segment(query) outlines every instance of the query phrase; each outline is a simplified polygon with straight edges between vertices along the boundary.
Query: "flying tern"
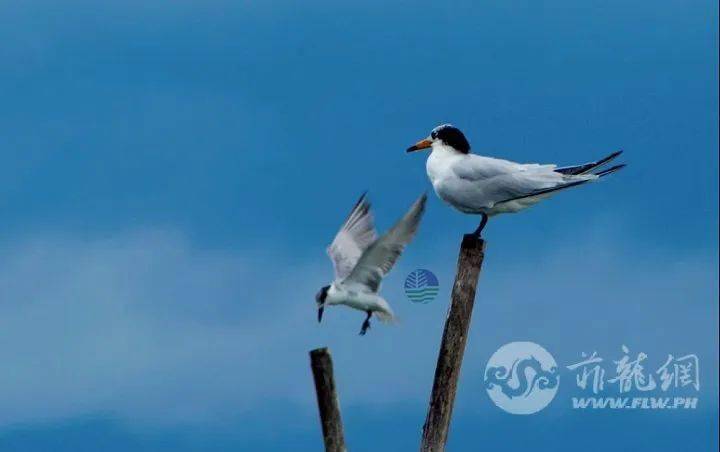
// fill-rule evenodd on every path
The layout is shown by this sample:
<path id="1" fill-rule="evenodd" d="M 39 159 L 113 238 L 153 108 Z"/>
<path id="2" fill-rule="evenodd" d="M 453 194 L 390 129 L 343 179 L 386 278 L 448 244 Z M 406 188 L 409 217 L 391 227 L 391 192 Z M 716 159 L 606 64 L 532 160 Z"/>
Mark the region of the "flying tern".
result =
<path id="1" fill-rule="evenodd" d="M 623 168 L 624 164 L 617 165 L 597 172 L 593 171 L 608 163 L 620 155 L 622 151 L 615 152 L 600 160 L 584 164 L 559 168 L 553 164 L 524 164 L 470 153 L 470 144 L 462 132 L 448 123 L 434 128 L 429 136 L 407 149 L 408 153 L 427 148 L 432 148 L 426 163 L 427 174 L 437 195 L 443 200 L 463 213 L 481 215 L 481 221 L 474 233 L 479 238 L 490 216 L 505 213 L 514 213 L 527 208 L 553 195 L 562 190 L 596 180 Z"/>
<path id="2" fill-rule="evenodd" d="M 332 284 L 322 287 L 316 296 L 319 323 L 322 319 L 325 306 L 344 305 L 365 312 L 367 316 L 362 325 L 360 335 L 365 335 L 370 325 L 370 319 L 373 313 L 382 321 L 390 321 L 394 319 L 394 314 L 387 301 L 378 294 L 383 277 L 391 270 L 406 246 L 414 237 L 424 211 L 427 195 L 424 194 L 416 200 L 405 215 L 383 236 L 378 238 L 369 204 L 364 193 L 357 202 L 327 250 L 334 267 L 335 279 Z"/>

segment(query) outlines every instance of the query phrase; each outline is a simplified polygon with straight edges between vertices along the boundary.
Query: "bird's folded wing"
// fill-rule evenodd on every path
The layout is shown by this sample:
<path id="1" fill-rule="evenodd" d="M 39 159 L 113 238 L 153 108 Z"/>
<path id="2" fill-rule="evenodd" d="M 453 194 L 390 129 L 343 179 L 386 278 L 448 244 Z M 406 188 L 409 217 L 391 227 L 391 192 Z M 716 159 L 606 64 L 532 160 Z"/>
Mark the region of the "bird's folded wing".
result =
<path id="1" fill-rule="evenodd" d="M 469 181 L 475 181 L 480 182 L 494 177 L 512 174 L 518 174 L 538 172 L 553 172 L 556 166 L 551 164 L 523 163 L 518 163 L 506 160 L 476 155 L 470 155 L 452 168 L 457 177 Z"/>
<path id="2" fill-rule="evenodd" d="M 544 195 L 585 183 L 597 178 L 595 175 L 589 175 L 586 177 L 580 178 L 580 177 L 546 188 L 536 190 L 526 193 L 519 194 L 500 200 L 502 201 L 495 202 L 496 205 L 507 202 L 516 201 L 521 199 Z"/>
<path id="3" fill-rule="evenodd" d="M 379 288 L 382 279 L 392 268 L 408 243 L 412 240 L 416 232 L 425 208 L 427 195 L 423 194 L 411 207 L 407 213 L 384 235 L 369 246 L 362 255 L 351 272 L 345 280 L 343 284 L 357 284 L 376 292 Z"/>
<path id="4" fill-rule="evenodd" d="M 489 199 L 495 204 L 522 197 L 531 196 L 539 192 L 555 188 L 568 183 L 567 178 L 559 174 L 550 172 L 521 172 L 495 176 L 488 181 L 485 190 Z"/>
<path id="5" fill-rule="evenodd" d="M 373 217 L 365 194 L 363 194 L 354 207 L 327 249 L 327 253 L 333 263 L 336 280 L 342 280 L 348 276 L 357 263 L 362 254 L 377 238 Z"/>
<path id="6" fill-rule="evenodd" d="M 594 177 L 590 175 L 567 175 L 555 171 L 556 165 L 526 164 L 520 164 L 503 160 L 482 157 L 469 162 L 471 164 L 455 168 L 455 173 L 459 178 L 473 186 L 473 190 L 478 190 L 480 198 L 486 201 L 486 206 L 491 207 L 496 204 L 509 201 L 544 194 L 559 189 L 568 187 L 587 180 Z"/>

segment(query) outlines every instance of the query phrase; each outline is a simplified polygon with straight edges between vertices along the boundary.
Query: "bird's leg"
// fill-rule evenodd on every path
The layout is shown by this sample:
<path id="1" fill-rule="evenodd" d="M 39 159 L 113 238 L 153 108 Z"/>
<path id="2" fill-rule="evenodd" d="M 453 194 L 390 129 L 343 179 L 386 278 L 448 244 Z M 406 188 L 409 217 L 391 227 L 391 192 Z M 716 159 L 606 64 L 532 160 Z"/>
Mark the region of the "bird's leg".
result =
<path id="1" fill-rule="evenodd" d="M 481 213 L 482 218 L 478 227 L 473 234 L 478 238 L 480 238 L 483 230 L 487 223 L 488 219 L 488 215 L 484 213 Z"/>
<path id="2" fill-rule="evenodd" d="M 361 330 L 359 334 L 362 336 L 364 336 L 369 328 L 370 328 L 370 323 L 369 321 L 371 317 L 372 313 L 372 311 L 365 311 L 367 312 L 367 316 L 365 320 L 362 325 Z"/>

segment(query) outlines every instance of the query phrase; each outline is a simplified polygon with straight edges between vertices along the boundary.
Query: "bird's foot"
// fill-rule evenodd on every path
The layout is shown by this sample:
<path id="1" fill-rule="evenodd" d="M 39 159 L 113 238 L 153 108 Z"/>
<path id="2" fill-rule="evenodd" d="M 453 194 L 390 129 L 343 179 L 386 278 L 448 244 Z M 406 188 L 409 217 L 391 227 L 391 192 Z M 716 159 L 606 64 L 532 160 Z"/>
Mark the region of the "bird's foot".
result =
<path id="1" fill-rule="evenodd" d="M 359 335 L 364 336 L 371 325 L 370 324 L 369 320 L 365 320 L 362 325 Z"/>

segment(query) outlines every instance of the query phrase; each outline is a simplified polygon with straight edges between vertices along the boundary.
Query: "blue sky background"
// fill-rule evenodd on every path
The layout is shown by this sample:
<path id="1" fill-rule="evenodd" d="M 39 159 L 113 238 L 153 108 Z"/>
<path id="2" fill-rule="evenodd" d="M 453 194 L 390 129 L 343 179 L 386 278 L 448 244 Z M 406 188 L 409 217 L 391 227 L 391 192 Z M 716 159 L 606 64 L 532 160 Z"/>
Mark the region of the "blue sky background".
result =
<path id="1" fill-rule="evenodd" d="M 332 348 L 350 450 L 413 450 L 419 440 L 461 234 L 474 229 L 476 219 L 460 215 L 432 196 L 418 237 L 385 283 L 384 292 L 403 321 L 396 327 L 375 326 L 365 338 L 356 336 L 363 315 L 342 309 L 329 309 L 322 325 L 316 324 L 313 294 L 333 276 L 323 250 L 362 189 L 370 189 L 380 230 L 386 229 L 423 190 L 429 190 L 422 154 L 406 155 L 403 150 L 439 123 L 452 122 L 465 131 L 475 152 L 522 161 L 580 163 L 623 148 L 628 168 L 603 182 L 568 192 L 524 213 L 493 219 L 486 230 L 488 244 L 451 432 L 449 450 L 716 450 L 718 445 L 718 236 L 718 18 L 717 1 L 593 1 L 321 2 L 133 1 L 119 2 L 62 1 L 0 2 L 0 361 L 0 451 L 141 451 L 318 450 L 322 445 L 306 351 L 325 344 Z M 598 351 L 608 361 L 621 357 L 620 345 L 649 354 L 648 367 L 660 366 L 668 354 L 697 353 L 702 367 L 698 409 L 670 412 L 578 412 L 569 408 L 570 397 L 582 394 L 565 374 L 553 404 L 534 416 L 511 416 L 492 405 L 481 384 L 486 361 L 500 345 L 517 340 L 540 342 L 562 366 L 578 361 L 582 352 Z M 440 297 L 429 305 L 412 305 L 402 294 L 403 277 L 416 268 L 429 268 L 440 278 Z"/>

